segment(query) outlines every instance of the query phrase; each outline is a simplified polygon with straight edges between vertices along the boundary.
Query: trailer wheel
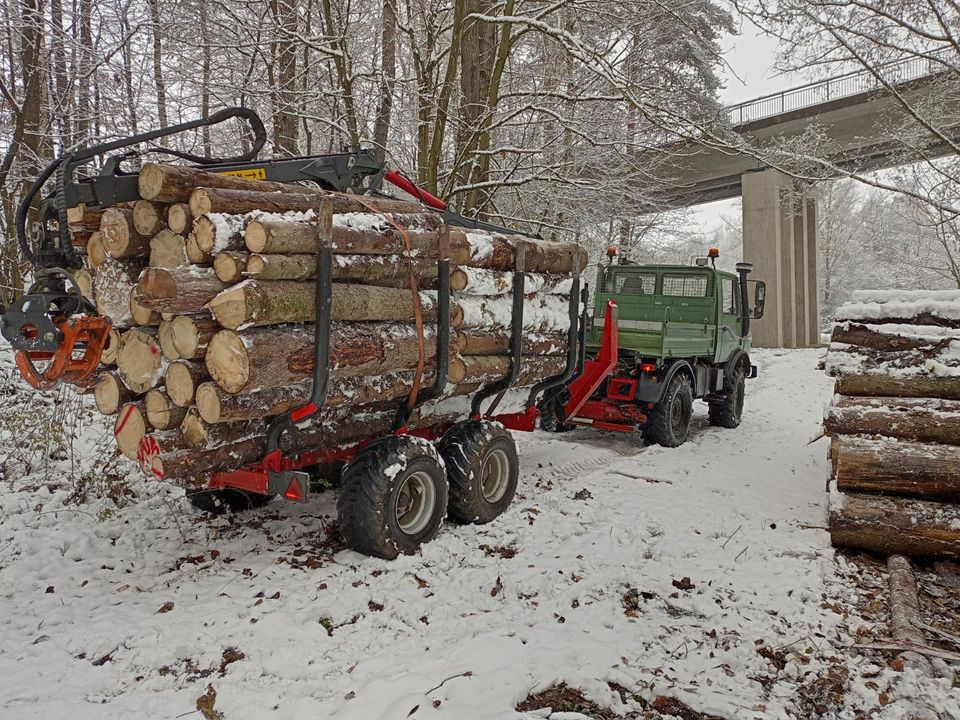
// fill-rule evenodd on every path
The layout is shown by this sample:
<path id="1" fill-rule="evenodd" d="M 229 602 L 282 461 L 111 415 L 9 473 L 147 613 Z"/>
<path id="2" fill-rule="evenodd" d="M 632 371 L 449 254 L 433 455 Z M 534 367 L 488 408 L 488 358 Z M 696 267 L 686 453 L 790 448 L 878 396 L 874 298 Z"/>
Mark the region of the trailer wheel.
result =
<path id="1" fill-rule="evenodd" d="M 446 433 L 438 445 L 446 466 L 450 489 L 448 516 L 452 521 L 462 524 L 484 524 L 490 522 L 503 513 L 513 499 L 518 482 L 519 466 L 516 444 L 510 432 L 499 423 L 475 420 L 458 423 Z"/>
<path id="2" fill-rule="evenodd" d="M 541 403 L 539 407 L 540 415 L 540 428 L 545 431 L 558 433 L 565 432 L 575 429 L 575 425 L 564 421 L 560 419 L 562 415 L 562 409 L 569 400 L 569 391 L 563 390 L 553 397 Z"/>
<path id="3" fill-rule="evenodd" d="M 411 554 L 437 534 L 447 509 L 448 487 L 443 461 L 432 443 L 423 439 L 405 435 L 384 437 L 364 447 L 344 469 L 337 503 L 340 528 L 347 545 L 358 552 L 388 559 L 396 558 L 400 553 Z"/>
<path id="4" fill-rule="evenodd" d="M 745 395 L 745 381 L 746 373 L 744 368 L 741 364 L 734 371 L 731 377 L 729 385 L 721 399 L 708 403 L 709 409 L 708 417 L 711 425 L 732 429 L 738 427 L 741 422 Z"/>
<path id="5" fill-rule="evenodd" d="M 646 422 L 642 426 L 642 432 L 645 439 L 665 447 L 676 447 L 684 443 L 688 435 L 693 413 L 693 394 L 690 382 L 687 376 L 679 372 L 672 379 L 662 400 L 648 413 Z"/>
<path id="6" fill-rule="evenodd" d="M 187 490 L 186 497 L 189 503 L 198 510 L 215 515 L 221 515 L 227 512 L 239 512 L 262 507 L 266 505 L 273 499 L 275 495 L 267 495 L 231 488 L 224 488 L 220 489 L 205 489 Z"/>

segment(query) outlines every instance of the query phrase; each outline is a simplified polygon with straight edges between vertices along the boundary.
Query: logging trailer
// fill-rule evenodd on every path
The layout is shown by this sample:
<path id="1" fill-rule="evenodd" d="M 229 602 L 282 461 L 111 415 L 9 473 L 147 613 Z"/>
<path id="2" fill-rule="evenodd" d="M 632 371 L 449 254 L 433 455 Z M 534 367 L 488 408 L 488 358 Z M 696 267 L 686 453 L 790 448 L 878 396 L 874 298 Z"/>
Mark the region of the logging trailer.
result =
<path id="1" fill-rule="evenodd" d="M 445 516 L 459 523 L 487 523 L 503 512 L 513 499 L 518 479 L 517 449 L 509 430 L 533 431 L 539 416 L 543 428 L 558 431 L 581 425 L 616 431 L 642 430 L 648 439 L 673 447 L 687 438 L 693 397 L 707 399 L 715 424 L 736 427 L 743 404 L 743 379 L 757 374 L 748 357 L 750 318 L 762 315 L 763 283 L 758 283 L 754 311 L 747 304 L 747 264 L 738 265 L 738 276 L 716 270 L 703 258 L 693 267 L 613 265 L 612 261 L 599 271 L 593 313 L 586 286 L 581 286 L 579 261 L 574 262 L 569 297 L 566 357 L 562 372 L 533 384 L 519 413 L 496 413 L 500 400 L 518 378 L 524 334 L 524 252 L 519 244 L 511 291 L 512 307 L 509 334 L 510 372 L 472 394 L 469 413 L 459 421 L 425 429 L 407 426 L 415 407 L 441 396 L 447 380 L 450 348 L 450 262 L 438 253 L 436 364 L 433 382 L 397 405 L 392 432 L 341 448 L 318 448 L 309 452 L 283 453 L 281 437 L 296 424 L 318 416 L 327 394 L 331 324 L 332 250 L 325 246 L 317 253 L 312 391 L 302 404 L 270 421 L 260 462 L 238 469 L 211 473 L 203 490 L 188 491 L 189 502 L 206 511 L 260 507 L 278 495 L 301 502 L 308 497 L 312 480 L 325 477 L 331 467 L 342 467 L 338 505 L 341 530 L 350 548 L 387 559 L 414 550 L 436 534 Z M 264 161 L 255 158 L 267 139 L 263 124 L 251 110 L 232 108 L 198 120 L 79 150 L 54 161 L 35 181 L 17 211 L 16 226 L 21 251 L 34 267 L 33 285 L 0 318 L 0 329 L 15 351 L 18 369 L 33 387 L 46 390 L 62 382 L 90 387 L 112 324 L 81 293 L 72 273 L 83 265 L 69 234 L 66 209 L 82 204 L 93 210 L 139 199 L 136 174 L 121 167 L 140 154 L 129 147 L 235 118 L 248 124 L 253 141 L 251 150 L 233 158 L 209 158 L 158 147 L 147 152 L 172 154 L 209 172 L 284 183 L 309 181 L 326 190 L 378 196 L 384 180 L 400 188 L 440 215 L 447 225 L 519 235 L 516 231 L 462 216 L 394 170 L 388 171 L 372 150 Z M 28 235 L 27 219 L 41 190 L 52 179 L 55 189 L 38 203 L 39 221 Z M 76 170 L 103 156 L 100 172 L 75 179 Z M 149 454 L 152 435 L 141 443 L 141 453 Z"/>

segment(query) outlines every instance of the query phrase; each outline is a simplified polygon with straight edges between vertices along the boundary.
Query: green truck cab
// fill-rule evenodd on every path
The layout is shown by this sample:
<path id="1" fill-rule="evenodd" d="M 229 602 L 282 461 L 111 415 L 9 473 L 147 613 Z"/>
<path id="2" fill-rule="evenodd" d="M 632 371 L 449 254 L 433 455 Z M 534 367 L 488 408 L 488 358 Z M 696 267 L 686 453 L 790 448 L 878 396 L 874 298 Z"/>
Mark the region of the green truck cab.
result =
<path id="1" fill-rule="evenodd" d="M 632 431 L 638 428 L 649 441 L 670 447 L 682 444 L 688 435 L 694 399 L 707 401 L 711 424 L 731 428 L 739 426 L 744 402 L 745 380 L 756 376 L 756 367 L 750 363 L 750 323 L 763 315 L 765 283 L 746 279 L 753 266 L 738 262 L 736 274 L 715 268 L 717 253 L 713 248 L 707 258 L 698 258 L 693 266 L 614 264 L 612 252 L 609 263 L 598 270 L 591 322 L 584 332 L 585 361 L 581 374 L 567 387 L 567 393 L 542 407 L 542 427 L 559 430 L 582 424 L 612 430 Z M 749 286 L 754 285 L 751 308 Z"/>

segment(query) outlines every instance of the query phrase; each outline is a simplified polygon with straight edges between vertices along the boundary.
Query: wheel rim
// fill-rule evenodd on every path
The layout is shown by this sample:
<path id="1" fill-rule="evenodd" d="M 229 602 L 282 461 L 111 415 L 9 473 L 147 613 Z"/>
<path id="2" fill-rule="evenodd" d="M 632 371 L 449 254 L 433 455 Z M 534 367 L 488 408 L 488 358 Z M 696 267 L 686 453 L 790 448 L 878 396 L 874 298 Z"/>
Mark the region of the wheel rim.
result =
<path id="1" fill-rule="evenodd" d="M 503 498 L 509 484 L 510 465 L 508 457 L 504 450 L 498 448 L 488 453 L 481 470 L 481 491 L 485 500 L 489 503 L 494 503 Z"/>
<path id="2" fill-rule="evenodd" d="M 430 522 L 436 502 L 436 491 L 430 476 L 424 472 L 416 472 L 411 474 L 406 478 L 398 491 L 395 510 L 395 517 L 402 532 L 409 535 L 414 535 L 424 530 Z"/>
<path id="3" fill-rule="evenodd" d="M 675 434 L 680 433 L 683 429 L 684 401 L 679 395 L 676 395 L 672 404 L 670 418 L 671 428 Z"/>

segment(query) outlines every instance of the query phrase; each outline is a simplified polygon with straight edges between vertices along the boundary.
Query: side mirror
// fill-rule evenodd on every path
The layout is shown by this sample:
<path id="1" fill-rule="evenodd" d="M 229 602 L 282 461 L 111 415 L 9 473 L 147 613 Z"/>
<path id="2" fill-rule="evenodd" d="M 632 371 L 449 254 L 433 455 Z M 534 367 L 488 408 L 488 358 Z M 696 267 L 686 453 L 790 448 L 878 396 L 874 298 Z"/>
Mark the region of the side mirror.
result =
<path id="1" fill-rule="evenodd" d="M 765 281 L 757 281 L 756 283 L 753 313 L 753 319 L 758 319 L 763 318 L 765 298 Z"/>

